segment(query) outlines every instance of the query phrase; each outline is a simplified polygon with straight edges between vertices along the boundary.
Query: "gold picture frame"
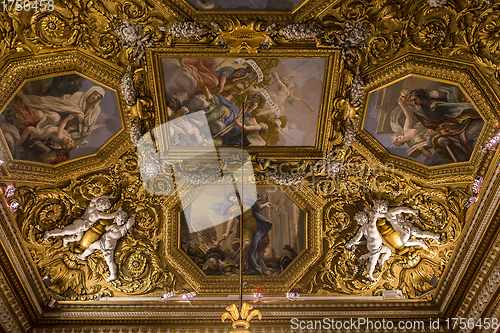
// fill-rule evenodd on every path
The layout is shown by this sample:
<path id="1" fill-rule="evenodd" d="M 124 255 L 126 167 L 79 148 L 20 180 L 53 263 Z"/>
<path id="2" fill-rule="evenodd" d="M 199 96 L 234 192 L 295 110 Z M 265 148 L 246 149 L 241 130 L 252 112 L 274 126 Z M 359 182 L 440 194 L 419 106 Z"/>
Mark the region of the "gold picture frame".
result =
<path id="1" fill-rule="evenodd" d="M 360 111 L 363 122 L 359 125 L 360 129 L 355 147 L 367 157 L 369 161 L 375 163 L 390 164 L 395 168 L 411 174 L 423 180 L 428 178 L 431 183 L 444 183 L 460 181 L 470 181 L 471 177 L 470 172 L 478 167 L 481 162 L 482 157 L 479 151 L 489 136 L 494 130 L 497 124 L 498 118 L 494 111 L 496 102 L 485 96 L 493 96 L 490 86 L 482 75 L 472 65 L 457 61 L 413 54 L 409 54 L 395 60 L 388 64 L 367 74 L 365 79 L 366 85 L 363 96 Z M 418 77 L 441 82 L 458 86 L 473 103 L 485 122 L 469 162 L 450 163 L 438 166 L 430 166 L 391 154 L 373 137 L 364 128 L 366 115 L 371 93 L 409 77 Z"/>
<path id="2" fill-rule="evenodd" d="M 321 199 L 313 195 L 309 189 L 299 186 L 295 193 L 284 187 L 280 187 L 275 185 L 305 213 L 305 248 L 291 264 L 280 275 L 244 275 L 245 284 L 244 293 L 252 293 L 258 286 L 264 289 L 268 295 L 282 296 L 286 292 L 290 291 L 319 259 L 322 252 L 322 231 L 323 203 Z M 233 294 L 239 291 L 239 280 L 238 275 L 224 276 L 208 276 L 203 273 L 181 248 L 180 225 L 182 206 L 180 197 L 174 196 L 164 204 L 163 209 L 165 228 L 164 240 L 165 244 L 165 258 L 178 274 L 182 275 L 185 280 L 197 293 L 206 294 Z M 196 187 L 186 183 L 178 192 L 186 196 L 181 200 L 191 202 L 200 195 L 205 187 Z M 270 187 L 263 182 L 257 182 L 256 187 Z M 224 187 L 224 183 L 216 186 Z M 232 186 L 230 182 L 226 186 Z"/>
<path id="3" fill-rule="evenodd" d="M 95 153 L 75 158 L 60 164 L 54 165 L 22 160 L 15 160 L 10 152 L 2 158 L 5 163 L 4 168 L 9 179 L 19 182 L 56 184 L 69 176 L 77 177 L 93 170 L 97 170 L 111 161 L 115 160 L 131 147 L 128 131 L 129 126 L 126 115 L 127 107 L 121 93 L 117 93 L 121 90 L 120 80 L 123 74 L 118 66 L 104 61 L 83 50 L 67 50 L 36 56 L 28 59 L 23 58 L 10 61 L 9 65 L 2 68 L 0 74 L 2 78 L 0 93 L 0 110 L 3 110 L 19 91 L 26 82 L 68 74 L 77 74 L 84 78 L 97 83 L 114 92 L 122 127 Z M 0 140 L 0 144 L 5 152 L 10 151 L 3 135 Z"/>
<path id="4" fill-rule="evenodd" d="M 248 59 L 276 58 L 293 59 L 325 59 L 324 75 L 318 118 L 315 142 L 314 146 L 303 147 L 291 146 L 244 146 L 250 155 L 258 154 L 259 158 L 271 158 L 280 161 L 302 160 L 306 158 L 322 157 L 326 154 L 328 146 L 328 140 L 333 129 L 333 125 L 329 115 L 332 111 L 333 100 L 338 93 L 340 82 L 339 77 L 326 75 L 340 69 L 340 59 L 338 51 L 328 50 L 271 50 L 254 55 L 233 55 L 217 50 L 209 50 L 196 47 L 192 48 L 177 47 L 173 49 L 148 49 L 148 66 L 146 72 L 146 83 L 151 94 L 155 108 L 155 127 L 167 123 L 167 104 L 164 87 L 165 81 L 162 74 L 161 58 L 181 58 L 185 57 L 196 58 L 232 58 L 237 59 L 241 58 Z M 206 149 L 195 147 L 174 147 L 162 129 L 160 137 L 155 137 L 156 144 L 164 149 L 172 159 L 181 159 L 192 154 L 207 153 Z M 162 149 L 158 152 L 162 155 Z"/>

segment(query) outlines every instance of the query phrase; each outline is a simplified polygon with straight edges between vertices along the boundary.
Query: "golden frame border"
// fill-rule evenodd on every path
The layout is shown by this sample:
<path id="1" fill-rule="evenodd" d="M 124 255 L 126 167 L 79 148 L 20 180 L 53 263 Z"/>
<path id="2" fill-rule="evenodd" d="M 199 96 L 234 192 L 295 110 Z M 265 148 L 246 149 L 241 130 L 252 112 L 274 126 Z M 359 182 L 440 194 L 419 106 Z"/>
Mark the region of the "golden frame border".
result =
<path id="1" fill-rule="evenodd" d="M 267 295 L 281 296 L 286 292 L 290 291 L 320 258 L 322 254 L 323 207 L 322 200 L 318 198 L 308 189 L 301 186 L 300 190 L 293 193 L 286 188 L 280 187 L 281 191 L 299 207 L 305 214 L 305 248 L 285 271 L 278 275 L 267 275 L 261 276 L 245 275 L 244 280 L 249 284 L 244 289 L 244 293 L 252 293 L 258 285 L 265 289 Z M 206 276 L 180 248 L 180 216 L 182 209 L 180 198 L 172 195 L 172 199 L 165 203 L 163 207 L 163 217 L 166 231 L 164 236 L 165 248 L 165 256 L 168 263 L 198 294 L 225 294 L 238 293 L 239 287 L 239 276 Z M 179 188 L 179 193 L 189 193 L 185 198 L 191 203 L 199 195 L 205 186 L 197 187 L 186 184 Z M 267 187 L 274 186 L 259 182 L 256 187 Z M 232 186 L 232 184 L 214 185 L 223 187 Z"/>
<path id="2" fill-rule="evenodd" d="M 60 75 L 77 74 L 107 88 L 115 93 L 122 128 L 116 133 L 102 146 L 95 153 L 72 159 L 56 165 L 52 165 L 31 161 L 17 160 L 13 159 L 10 150 L 7 146 L 4 137 L 0 134 L 0 148 L 3 152 L 4 168 L 6 175 L 6 179 L 20 183 L 38 183 L 55 184 L 70 178 L 76 178 L 84 174 L 101 168 L 108 165 L 128 150 L 132 144 L 129 138 L 129 126 L 126 114 L 127 106 L 121 93 L 121 84 L 122 70 L 116 65 L 104 61 L 83 50 L 70 49 L 46 54 L 42 54 L 29 58 L 19 58 L 8 61 L 0 70 L 0 110 L 4 110 L 10 101 L 26 82 Z"/>
<path id="3" fill-rule="evenodd" d="M 183 57 L 244 58 L 274 57 L 287 58 L 322 58 L 326 59 L 321 101 L 318 118 L 318 125 L 316 135 L 315 146 L 268 146 L 256 147 L 244 146 L 250 155 L 258 154 L 259 158 L 270 158 L 280 161 L 287 161 L 320 158 L 327 154 L 328 140 L 333 130 L 333 124 L 330 117 L 333 107 L 333 101 L 339 93 L 341 77 L 329 74 L 341 69 L 339 52 L 332 50 L 271 50 L 254 55 L 244 54 L 232 54 L 216 49 L 210 50 L 200 47 L 177 47 L 173 49 L 149 49 L 147 56 L 149 60 L 146 72 L 146 84 L 155 105 L 155 127 L 167 122 L 166 96 L 164 90 L 163 70 L 161 66 L 161 58 L 179 58 Z M 186 148 L 174 147 L 169 147 L 169 138 L 155 138 L 158 144 L 167 147 L 169 158 L 181 159 L 192 154 L 207 153 L 203 148 L 190 147 Z M 239 148 L 231 146 L 221 146 L 216 148 Z"/>
<path id="4" fill-rule="evenodd" d="M 435 184 L 439 183 L 454 182 L 458 180 L 467 181 L 478 167 L 481 162 L 482 157 L 479 152 L 481 146 L 485 144 L 490 135 L 494 130 L 500 117 L 494 110 L 499 110 L 500 102 L 496 99 L 492 88 L 475 66 L 464 62 L 412 54 L 407 54 L 378 69 L 368 73 L 364 76 L 366 84 L 362 100 L 362 105 L 360 115 L 363 120 L 359 126 L 356 148 L 382 163 L 392 163 L 395 169 Z M 435 166 L 426 166 L 418 162 L 391 154 L 374 138 L 365 130 L 364 126 L 370 94 L 379 89 L 412 76 L 453 84 L 459 87 L 470 99 L 475 106 L 485 122 L 476 146 L 468 162 L 451 163 Z"/>
<path id="5" fill-rule="evenodd" d="M 220 21 L 229 18 L 242 18 L 246 20 L 252 19 L 265 20 L 272 22 L 278 22 L 305 21 L 312 20 L 319 15 L 317 14 L 325 11 L 335 3 L 322 0 L 305 0 L 295 8 L 289 11 L 244 10 L 205 10 L 197 9 L 186 0 L 169 0 L 178 11 L 177 15 L 186 17 L 195 21 Z M 165 6 L 165 2 L 155 0 L 155 4 Z"/>

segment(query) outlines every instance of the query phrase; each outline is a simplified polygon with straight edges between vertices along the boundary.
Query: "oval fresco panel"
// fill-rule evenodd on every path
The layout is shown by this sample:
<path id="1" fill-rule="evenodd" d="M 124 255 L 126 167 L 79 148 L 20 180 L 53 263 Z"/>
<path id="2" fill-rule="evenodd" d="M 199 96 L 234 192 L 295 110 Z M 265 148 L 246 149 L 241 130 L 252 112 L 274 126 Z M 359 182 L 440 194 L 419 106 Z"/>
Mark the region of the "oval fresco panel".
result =
<path id="1" fill-rule="evenodd" d="M 392 154 L 414 160 L 429 166 L 469 161 L 482 129 L 484 121 L 468 97 L 458 86 L 433 80 L 416 77 L 409 77 L 371 93 L 367 109 L 364 128 L 370 134 Z"/>
<path id="2" fill-rule="evenodd" d="M 97 84 L 76 74 L 71 74 L 27 82 L 0 115 L 0 128 L 14 159 L 39 162 L 50 164 L 57 164 L 75 158 L 95 153 L 102 145 L 121 129 L 121 124 L 115 92 Z"/>

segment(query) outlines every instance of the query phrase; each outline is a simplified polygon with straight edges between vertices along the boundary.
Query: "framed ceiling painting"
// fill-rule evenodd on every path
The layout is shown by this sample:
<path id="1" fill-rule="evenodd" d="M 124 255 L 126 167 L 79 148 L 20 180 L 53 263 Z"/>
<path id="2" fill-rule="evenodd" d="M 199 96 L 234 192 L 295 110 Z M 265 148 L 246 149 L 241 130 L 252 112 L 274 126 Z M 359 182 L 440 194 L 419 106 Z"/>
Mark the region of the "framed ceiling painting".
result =
<path id="1" fill-rule="evenodd" d="M 128 148 L 121 142 L 129 137 L 125 130 L 129 124 L 124 125 L 122 110 L 126 108 L 125 101 L 116 94 L 121 89 L 120 84 L 122 73 L 113 66 L 103 62 L 86 53 L 78 51 L 73 51 L 62 54 L 54 54 L 13 61 L 10 66 L 2 68 L 0 76 L 4 78 L 0 95 L 0 144 L 5 152 L 2 157 L 8 171 L 26 177 L 27 181 L 57 182 L 64 178 L 66 172 L 72 172 L 76 175 L 97 167 L 105 160 L 115 158 Z"/>
<path id="2" fill-rule="evenodd" d="M 262 286 L 266 291 L 277 294 L 285 292 L 305 274 L 307 270 L 317 259 L 322 246 L 320 229 L 323 212 L 320 202 L 311 196 L 305 195 L 298 186 L 295 192 L 287 187 L 267 185 L 262 182 L 251 183 L 245 182 L 238 193 L 242 194 L 241 198 L 244 211 L 242 215 L 233 183 L 229 181 L 203 185 L 184 184 L 180 186 L 179 195 L 164 203 L 164 216 L 166 231 L 164 237 L 166 258 L 170 265 L 183 275 L 197 293 L 222 291 L 227 292 L 237 292 L 239 277 L 239 244 L 241 238 L 243 243 L 242 270 L 248 291 L 254 290 L 257 286 Z M 238 223 L 239 215 L 243 218 L 241 237 Z"/>
<path id="3" fill-rule="evenodd" d="M 336 78 L 324 75 L 335 65 L 335 53 L 327 52 L 311 54 L 298 52 L 283 56 L 222 57 L 216 54 L 201 54 L 153 52 L 152 74 L 150 82 L 155 85 L 158 106 L 165 111 L 166 119 L 157 119 L 157 126 L 167 126 L 163 140 L 166 149 L 178 152 L 185 151 L 207 150 L 213 147 L 246 147 L 250 152 L 257 151 L 272 153 L 290 151 L 315 152 L 324 151 L 326 130 L 331 124 L 327 121 L 322 121 L 326 116 L 328 106 L 333 94 Z"/>
<path id="4" fill-rule="evenodd" d="M 406 55 L 375 71 L 366 76 L 361 130 L 357 137 L 376 158 L 383 163 L 407 170 L 422 177 L 430 177 L 439 182 L 446 182 L 445 174 L 456 175 L 470 172 L 470 167 L 480 164 L 483 155 L 479 153 L 487 136 L 497 127 L 497 119 L 488 97 L 492 94 L 486 82 L 476 71 L 474 67 L 466 64 L 418 55 Z"/>
<path id="5" fill-rule="evenodd" d="M 429 166 L 468 161 L 475 147 L 484 124 L 484 120 L 464 92 L 458 86 L 443 82 L 412 76 L 375 91 L 370 94 L 364 128 L 392 154 L 414 160 Z"/>
<path id="6" fill-rule="evenodd" d="M 0 127 L 12 155 L 14 159 L 38 162 L 48 164 L 58 164 L 74 158 L 94 153 L 108 140 L 121 129 L 121 125 L 116 96 L 113 91 L 77 74 L 67 74 L 26 82 L 21 89 L 2 112 L 0 116 Z"/>

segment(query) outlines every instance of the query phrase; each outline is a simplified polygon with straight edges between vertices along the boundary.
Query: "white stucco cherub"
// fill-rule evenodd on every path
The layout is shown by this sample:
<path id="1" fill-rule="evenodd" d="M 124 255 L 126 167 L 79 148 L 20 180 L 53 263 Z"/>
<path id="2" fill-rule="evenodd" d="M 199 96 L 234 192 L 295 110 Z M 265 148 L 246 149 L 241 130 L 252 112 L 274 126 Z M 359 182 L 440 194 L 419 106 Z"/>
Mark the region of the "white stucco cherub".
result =
<path id="1" fill-rule="evenodd" d="M 440 242 L 440 235 L 429 231 L 423 231 L 413 225 L 414 221 L 406 218 L 401 214 L 398 214 L 396 217 L 397 222 L 391 223 L 395 231 L 399 232 L 401 239 L 402 243 L 406 246 L 419 246 L 427 250 L 428 248 L 427 244 L 423 240 L 419 239 L 412 239 L 409 237 L 413 236 L 416 238 L 423 238 L 434 239 L 438 245 Z"/>
<path id="2" fill-rule="evenodd" d="M 106 231 L 99 240 L 94 242 L 82 253 L 75 256 L 82 260 L 86 260 L 89 255 L 96 249 L 100 249 L 102 252 L 110 271 L 110 276 L 105 280 L 109 282 L 117 279 L 117 266 L 114 260 L 114 253 L 118 240 L 127 234 L 133 227 L 135 223 L 136 213 L 129 218 L 127 213 L 123 211 L 119 211 L 115 218 L 116 223 L 105 227 Z"/>
<path id="3" fill-rule="evenodd" d="M 81 240 L 85 232 L 93 226 L 95 222 L 101 219 L 109 219 L 114 218 L 121 209 L 121 207 L 118 211 L 111 213 L 103 213 L 111 207 L 111 203 L 109 199 L 113 199 L 115 195 L 111 194 L 112 195 L 105 195 L 92 199 L 82 216 L 80 218 L 76 218 L 72 223 L 62 228 L 53 229 L 44 233 L 43 242 L 47 241 L 51 237 L 63 236 L 63 246 L 66 247 L 68 243 L 79 241 Z"/>
<path id="4" fill-rule="evenodd" d="M 402 213 L 412 214 L 418 217 L 418 211 L 404 206 L 400 207 L 390 208 L 388 206 L 389 202 L 386 200 L 374 200 L 373 208 L 375 220 L 378 218 L 384 218 L 388 220 L 396 232 L 400 232 L 400 237 L 403 245 L 407 247 L 412 246 L 419 246 L 427 250 L 428 248 L 424 241 L 417 239 L 412 239 L 411 236 L 418 238 L 427 238 L 434 239 L 439 244 L 440 235 L 430 232 L 421 230 L 413 225 L 411 221 L 405 218 Z"/>
<path id="5" fill-rule="evenodd" d="M 373 282 L 377 280 L 373 276 L 377 261 L 382 269 L 385 262 L 391 256 L 392 252 L 383 242 L 382 238 L 377 229 L 376 221 L 377 221 L 373 214 L 371 214 L 367 211 L 360 211 L 355 214 L 354 217 L 360 227 L 356 235 L 346 243 L 345 247 L 350 250 L 354 246 L 366 243 L 369 253 L 362 255 L 359 259 L 360 264 L 367 261 L 367 273 L 364 277 Z M 360 241 L 363 236 L 365 237 L 366 241 Z"/>

